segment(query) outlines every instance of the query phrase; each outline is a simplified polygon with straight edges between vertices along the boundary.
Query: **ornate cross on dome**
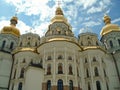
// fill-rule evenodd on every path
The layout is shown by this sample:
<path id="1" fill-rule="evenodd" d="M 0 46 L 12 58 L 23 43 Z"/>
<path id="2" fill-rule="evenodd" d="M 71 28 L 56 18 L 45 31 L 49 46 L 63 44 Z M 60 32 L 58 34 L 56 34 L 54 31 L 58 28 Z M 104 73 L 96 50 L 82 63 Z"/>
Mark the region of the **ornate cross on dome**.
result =
<path id="1" fill-rule="evenodd" d="M 34 33 L 36 33 L 36 30 L 34 30 Z"/>
<path id="2" fill-rule="evenodd" d="M 32 28 L 30 28 L 30 34 L 32 32 Z"/>
<path id="3" fill-rule="evenodd" d="M 16 8 L 15 14 L 15 18 L 16 16 L 17 18 L 18 8 Z"/>
<path id="4" fill-rule="evenodd" d="M 63 1 L 59 0 L 57 2 L 58 8 L 62 3 L 61 2 Z"/>
<path id="5" fill-rule="evenodd" d="M 25 34 L 26 33 L 29 31 L 25 30 Z"/>
<path id="6" fill-rule="evenodd" d="M 108 11 L 107 8 L 103 7 L 102 6 L 102 11 L 104 15 L 107 15 Z"/>

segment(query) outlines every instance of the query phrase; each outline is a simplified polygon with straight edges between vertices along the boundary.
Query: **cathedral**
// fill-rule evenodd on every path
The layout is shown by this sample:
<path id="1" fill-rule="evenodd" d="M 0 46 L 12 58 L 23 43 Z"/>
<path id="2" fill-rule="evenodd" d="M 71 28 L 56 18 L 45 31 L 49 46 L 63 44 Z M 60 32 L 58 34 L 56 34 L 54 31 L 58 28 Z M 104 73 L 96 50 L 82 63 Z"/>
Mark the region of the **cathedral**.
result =
<path id="1" fill-rule="evenodd" d="M 47 27 L 48 29 L 43 37 L 41 37 L 37 34 L 29 32 L 21 35 L 19 29 L 15 26 L 18 22 L 18 18 L 15 16 L 12 17 L 10 21 L 10 26 L 5 26 L 1 29 L 0 34 L 0 90 L 120 90 L 120 26 L 115 24 L 111 24 L 111 19 L 108 15 L 104 15 L 103 20 L 105 24 L 101 30 L 101 37 L 99 41 L 97 34 L 92 32 L 87 32 L 81 33 L 75 38 L 72 28 L 64 14 L 60 6 L 59 5 L 56 9 L 54 17 L 51 19 L 50 23 Z"/>

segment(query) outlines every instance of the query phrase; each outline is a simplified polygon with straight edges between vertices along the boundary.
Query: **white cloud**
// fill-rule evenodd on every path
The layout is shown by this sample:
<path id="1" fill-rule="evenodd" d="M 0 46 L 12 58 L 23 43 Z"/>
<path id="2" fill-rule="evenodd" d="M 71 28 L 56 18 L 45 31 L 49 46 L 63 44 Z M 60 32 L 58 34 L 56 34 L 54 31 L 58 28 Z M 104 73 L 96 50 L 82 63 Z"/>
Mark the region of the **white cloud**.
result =
<path id="1" fill-rule="evenodd" d="M 24 34 L 31 29 L 31 27 L 27 25 L 22 21 L 18 21 L 18 24 L 16 26 L 20 31 L 21 34 Z"/>
<path id="2" fill-rule="evenodd" d="M 4 27 L 2 26 L 6 26 L 7 24 L 7 27 L 10 23 L 10 21 L 6 20 L 0 20 L 0 30 Z"/>
<path id="3" fill-rule="evenodd" d="M 79 31 L 79 33 L 83 33 L 85 29 L 83 28 L 82 27 Z"/>
<path id="4" fill-rule="evenodd" d="M 40 35 L 41 36 L 43 36 L 45 33 L 49 24 L 48 22 L 45 22 L 40 25 L 38 25 L 33 28 L 32 29 L 31 31 L 30 28 L 31 30 L 31 26 L 26 25 L 23 21 L 19 21 L 17 25 L 16 26 L 20 31 L 21 34 L 24 34 L 30 32 L 36 33 Z M 10 21 L 8 20 L 1 20 L 0 23 L 0 30 L 5 26 L 10 26 Z"/>
<path id="5" fill-rule="evenodd" d="M 80 2 L 78 3 L 82 6 L 83 6 L 84 9 L 86 9 L 91 6 L 95 4 L 97 1 L 98 0 L 80 0 L 76 3 Z"/>
<path id="6" fill-rule="evenodd" d="M 75 5 L 69 5 L 69 6 L 67 6 L 67 8 L 68 10 L 66 12 L 64 12 L 67 17 L 67 19 L 70 19 L 69 22 L 71 19 L 76 19 L 77 18 L 78 11 L 77 11 L 78 10 L 77 7 Z M 74 7 L 73 7 L 74 6 Z M 72 18 L 71 17 L 72 17 Z M 71 18 L 71 19 L 70 18 Z"/>
<path id="7" fill-rule="evenodd" d="M 87 12 L 88 13 L 92 13 L 101 12 L 102 10 L 102 8 L 100 7 L 94 7 L 94 6 L 90 8 Z"/>
<path id="8" fill-rule="evenodd" d="M 86 22 L 84 22 L 83 25 L 87 27 L 92 27 L 102 24 L 100 22 L 90 21 Z"/>
<path id="9" fill-rule="evenodd" d="M 95 7 L 94 5 L 90 7 L 87 11 L 88 14 L 93 13 L 100 12 L 105 13 L 109 13 L 110 11 L 110 7 L 109 7 L 111 4 L 110 0 L 105 0 L 107 1 L 101 1 L 95 4 L 97 5 Z"/>
<path id="10" fill-rule="evenodd" d="M 112 23 L 120 22 L 120 18 L 118 18 L 113 20 L 112 19 Z"/>
<path id="11" fill-rule="evenodd" d="M 49 22 L 45 22 L 39 25 L 34 27 L 33 30 L 35 30 L 35 33 L 39 34 L 40 36 L 44 36 L 46 31 L 48 30 L 48 28 Z"/>
<path id="12" fill-rule="evenodd" d="M 92 32 L 93 33 L 92 29 L 89 27 L 90 28 L 86 27 L 85 28 L 81 28 L 79 31 L 79 33 L 81 33 Z"/>
<path id="13" fill-rule="evenodd" d="M 87 17 L 86 16 L 85 21 L 87 21 L 91 19 L 93 18 L 91 17 Z"/>
<path id="14" fill-rule="evenodd" d="M 42 21 L 47 18 L 52 16 L 53 15 L 53 11 L 55 6 L 51 8 L 47 5 L 47 4 L 49 0 L 6 0 L 6 2 L 15 6 L 18 10 L 17 14 L 18 13 L 24 12 L 26 15 L 32 16 L 30 15 L 40 15 L 40 18 Z"/>
<path id="15" fill-rule="evenodd" d="M 19 21 L 16 27 L 20 30 L 21 34 L 22 34 L 26 33 L 27 32 L 25 31 L 30 29 L 30 26 L 27 26 L 24 22 L 20 21 Z M 10 21 L 8 20 L 1 20 L 0 23 L 0 30 L 5 26 L 10 26 Z"/>
<path id="16" fill-rule="evenodd" d="M 33 25 L 31 27 L 25 24 L 25 23 L 21 21 L 21 25 L 17 25 L 19 26 L 23 26 L 22 25 L 26 28 L 23 29 L 23 27 L 22 29 L 24 33 L 25 29 L 29 29 L 32 27 L 32 28 L 36 30 L 36 34 L 38 31 L 38 34 L 43 35 L 44 32 L 45 34 L 46 28 L 47 26 L 48 28 L 48 23 L 47 21 L 53 17 L 55 12 L 56 7 L 57 6 L 53 4 L 53 6 L 51 7 L 49 7 L 48 3 L 50 3 L 50 1 L 55 2 L 57 2 L 57 0 L 5 0 L 5 2 L 14 6 L 17 8 L 18 8 L 18 14 L 22 12 L 27 15 L 30 16 L 34 15 L 37 16 L 37 21 L 35 17 L 35 20 L 31 22 L 32 24 Z M 64 13 L 69 22 L 74 25 L 77 26 L 76 24 L 80 23 L 80 22 L 84 23 L 80 25 L 88 26 L 92 27 L 93 26 L 101 24 L 98 22 L 90 21 L 90 19 L 94 16 L 89 16 L 89 18 L 85 18 L 85 17 L 81 15 L 85 15 L 85 16 L 98 12 L 102 12 L 102 7 L 108 8 L 109 4 L 110 6 L 111 1 L 109 0 L 100 0 L 102 1 L 96 0 L 76 0 L 78 1 L 72 0 L 60 0 L 62 1 L 61 4 L 61 8 L 63 5 L 63 9 L 66 11 Z M 90 22 L 85 22 L 83 21 L 84 17 L 86 21 L 88 21 Z M 75 24 L 74 22 L 78 21 L 76 22 L 79 22 Z M 79 30 L 77 29 L 72 29 L 75 30 Z M 32 16 L 31 19 L 33 18 Z M 38 17 L 39 15 L 39 19 Z"/>

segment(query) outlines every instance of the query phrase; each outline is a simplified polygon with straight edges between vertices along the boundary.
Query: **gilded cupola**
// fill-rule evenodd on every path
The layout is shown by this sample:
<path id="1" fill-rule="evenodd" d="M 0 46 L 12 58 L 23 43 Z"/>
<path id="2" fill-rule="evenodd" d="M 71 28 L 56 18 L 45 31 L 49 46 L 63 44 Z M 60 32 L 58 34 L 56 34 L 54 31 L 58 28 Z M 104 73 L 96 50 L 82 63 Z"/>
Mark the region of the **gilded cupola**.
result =
<path id="1" fill-rule="evenodd" d="M 63 22 L 69 25 L 70 26 L 68 22 L 67 21 L 67 20 L 64 16 L 62 9 L 58 6 L 56 9 L 55 14 L 55 16 L 51 19 L 51 23 L 58 22 Z"/>
<path id="2" fill-rule="evenodd" d="M 55 14 L 55 15 L 51 20 L 51 22 L 45 35 L 46 36 L 75 36 L 73 34 L 71 25 L 70 25 L 64 15 L 63 11 L 59 5 L 56 9 Z"/>
<path id="3" fill-rule="evenodd" d="M 63 12 L 60 7 L 57 7 L 56 12 L 55 11 L 56 15 L 63 15 Z"/>
<path id="4" fill-rule="evenodd" d="M 104 20 L 105 25 L 110 24 L 111 23 L 111 19 L 108 15 L 104 15 L 103 22 Z"/>
<path id="5" fill-rule="evenodd" d="M 120 31 L 120 27 L 118 25 L 114 24 L 111 23 L 111 19 L 108 15 L 104 15 L 103 22 L 104 20 L 105 25 L 102 29 L 101 34 L 100 32 L 101 36 L 102 36 L 109 33 L 110 32 L 116 31 Z"/>
<path id="6" fill-rule="evenodd" d="M 15 16 L 13 16 L 10 21 L 10 26 L 7 26 L 3 27 L 3 29 L 1 31 L 2 34 L 11 34 L 16 36 L 19 37 L 20 35 L 19 29 L 16 28 L 16 24 L 18 23 L 18 18 Z"/>

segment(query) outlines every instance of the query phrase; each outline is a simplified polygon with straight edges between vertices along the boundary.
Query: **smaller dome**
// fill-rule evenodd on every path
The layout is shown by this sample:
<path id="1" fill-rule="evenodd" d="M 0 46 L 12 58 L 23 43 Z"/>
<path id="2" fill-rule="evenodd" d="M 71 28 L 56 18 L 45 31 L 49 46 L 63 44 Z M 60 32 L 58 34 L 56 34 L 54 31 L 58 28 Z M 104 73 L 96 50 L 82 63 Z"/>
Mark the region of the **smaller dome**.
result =
<path id="1" fill-rule="evenodd" d="M 103 22 L 104 20 L 105 25 L 110 24 L 111 23 L 111 19 L 108 15 L 104 15 Z"/>
<path id="2" fill-rule="evenodd" d="M 18 18 L 15 16 L 13 16 L 10 21 L 12 25 L 13 23 L 12 22 L 15 22 L 15 26 L 18 22 Z"/>
<path id="3" fill-rule="evenodd" d="M 19 39 L 19 45 L 17 46 L 22 47 L 27 47 L 32 48 L 30 47 L 35 47 L 39 46 L 40 40 L 40 36 L 37 34 L 31 33 L 27 33 L 22 35 L 21 35 Z"/>
<path id="4" fill-rule="evenodd" d="M 11 18 L 10 23 L 11 21 L 10 26 L 4 26 L 2 30 L 1 31 L 2 34 L 11 34 L 16 36 L 19 37 L 20 35 L 19 29 L 16 28 L 16 25 L 18 21 L 17 22 L 18 18 L 14 16 L 14 17 Z"/>
<path id="5" fill-rule="evenodd" d="M 107 24 L 109 25 L 105 25 L 102 29 L 101 34 L 100 32 L 101 36 L 102 36 L 110 32 L 117 31 L 119 31 L 120 33 L 120 27 L 118 25 L 114 24 Z"/>
<path id="6" fill-rule="evenodd" d="M 111 24 L 111 18 L 107 15 L 105 15 L 103 19 L 103 20 L 105 24 L 105 25 L 102 29 L 101 33 L 99 34 L 102 36 L 110 32 L 116 31 L 120 31 L 120 27 L 119 26 L 115 24 Z"/>
<path id="7" fill-rule="evenodd" d="M 3 28 L 1 31 L 2 34 L 12 34 L 18 37 L 20 36 L 19 28 L 18 30 L 16 27 L 12 26 L 6 26 L 4 27 Z"/>

